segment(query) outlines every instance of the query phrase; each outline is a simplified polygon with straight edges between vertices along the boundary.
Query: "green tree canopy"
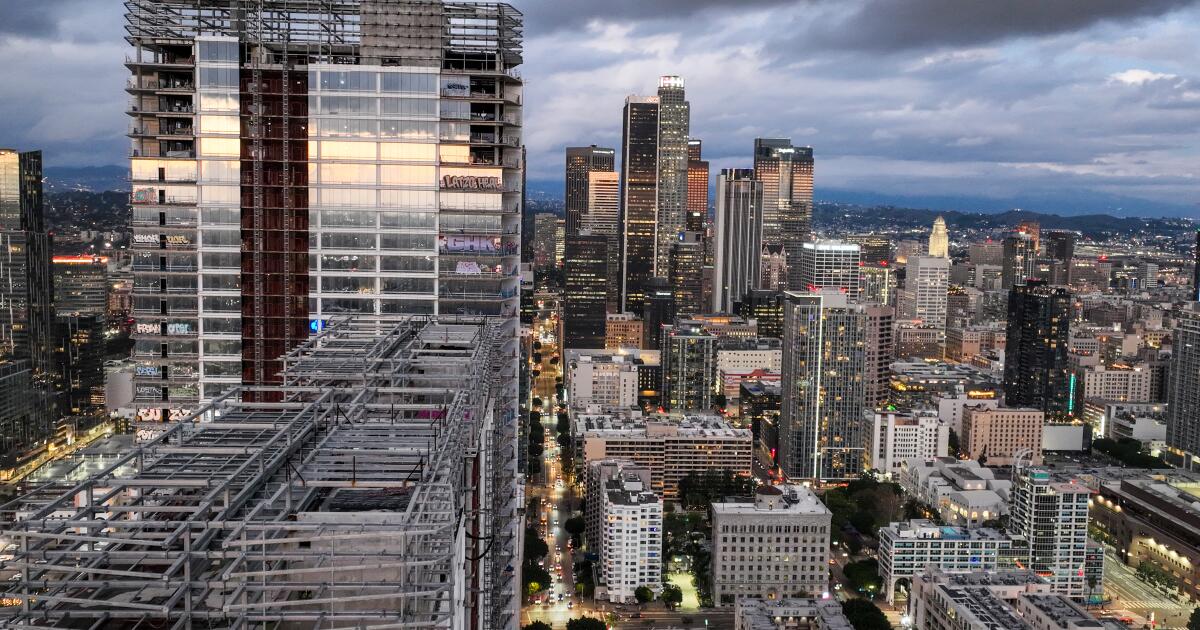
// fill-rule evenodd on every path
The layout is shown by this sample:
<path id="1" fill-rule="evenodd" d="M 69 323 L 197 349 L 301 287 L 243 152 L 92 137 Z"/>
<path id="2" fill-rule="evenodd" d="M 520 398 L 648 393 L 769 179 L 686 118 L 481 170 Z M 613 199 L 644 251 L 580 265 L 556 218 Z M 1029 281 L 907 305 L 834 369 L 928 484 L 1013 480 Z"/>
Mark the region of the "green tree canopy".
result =
<path id="1" fill-rule="evenodd" d="M 1200 630 L 1200 606 L 1193 609 L 1186 626 L 1186 630 Z"/>
<path id="2" fill-rule="evenodd" d="M 682 601 L 682 593 L 681 589 L 673 584 L 664 584 L 660 599 L 665 603 L 672 607 L 679 605 Z"/>
<path id="3" fill-rule="evenodd" d="M 654 600 L 654 591 L 645 585 L 636 587 L 635 592 L 635 598 L 639 604 L 644 604 Z"/>
<path id="4" fill-rule="evenodd" d="M 576 516 L 566 520 L 563 525 L 565 531 L 572 535 L 579 535 L 583 533 L 586 527 L 586 526 L 583 516 Z"/>
<path id="5" fill-rule="evenodd" d="M 855 630 L 891 630 L 891 626 L 882 610 L 871 601 L 863 599 L 851 599 L 842 603 L 843 612 Z"/>
<path id="6" fill-rule="evenodd" d="M 530 623 L 523 626 L 521 630 L 552 630 L 552 626 L 550 624 L 540 621 L 534 621 Z"/>
<path id="7" fill-rule="evenodd" d="M 862 592 L 876 593 L 880 590 L 882 582 L 878 574 L 878 561 L 869 557 L 869 559 L 853 562 L 845 566 L 843 572 L 853 589 Z"/>
<path id="8" fill-rule="evenodd" d="M 544 541 L 535 528 L 531 527 L 527 527 L 525 531 L 525 536 L 524 541 L 527 561 L 535 562 L 547 556 L 549 552 L 548 544 Z"/>
<path id="9" fill-rule="evenodd" d="M 600 619 L 592 617 L 582 617 L 568 620 L 566 626 L 566 630 L 607 630 L 605 623 Z"/>

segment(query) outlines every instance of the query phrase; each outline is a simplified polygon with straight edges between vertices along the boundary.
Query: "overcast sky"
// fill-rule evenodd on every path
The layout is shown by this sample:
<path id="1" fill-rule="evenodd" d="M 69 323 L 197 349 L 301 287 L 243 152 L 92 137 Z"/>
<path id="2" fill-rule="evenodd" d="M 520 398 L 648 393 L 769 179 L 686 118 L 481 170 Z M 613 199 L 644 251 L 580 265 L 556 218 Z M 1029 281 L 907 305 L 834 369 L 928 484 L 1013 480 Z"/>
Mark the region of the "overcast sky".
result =
<path id="1" fill-rule="evenodd" d="M 659 74 L 683 75 L 692 109 L 692 136 L 703 138 L 706 156 L 716 168 L 748 166 L 755 136 L 786 136 L 815 148 L 818 188 L 863 190 L 899 195 L 1009 195 L 1080 191 L 1112 194 L 1194 206 L 1200 201 L 1200 0 L 580 0 L 515 0 L 525 15 L 526 136 L 531 180 L 562 179 L 563 146 L 585 144 L 619 145 L 621 107 L 626 94 L 653 94 Z M 49 165 L 122 164 L 126 152 L 122 5 L 116 0 L 2 1 L 0 11 L 0 145 L 43 149 Z"/>

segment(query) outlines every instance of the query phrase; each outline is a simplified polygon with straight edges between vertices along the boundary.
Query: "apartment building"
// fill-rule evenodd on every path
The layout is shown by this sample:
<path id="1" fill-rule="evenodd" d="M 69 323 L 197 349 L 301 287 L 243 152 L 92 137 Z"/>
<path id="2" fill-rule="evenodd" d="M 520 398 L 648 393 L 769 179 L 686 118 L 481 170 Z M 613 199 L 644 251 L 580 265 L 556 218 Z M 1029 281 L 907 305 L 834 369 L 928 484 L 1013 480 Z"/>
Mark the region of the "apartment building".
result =
<path id="1" fill-rule="evenodd" d="M 905 462 L 916 459 L 924 460 L 948 455 L 949 426 L 939 419 L 937 412 L 929 410 L 916 410 L 909 412 L 883 411 L 864 411 L 865 421 L 872 430 L 865 436 L 868 441 L 865 445 L 868 467 L 890 477 L 898 475 Z"/>
<path id="2" fill-rule="evenodd" d="M 1012 538 L 996 529 L 955 527 L 936 524 L 929 520 L 917 519 L 891 523 L 879 529 L 879 573 L 883 581 L 883 591 L 888 603 L 894 602 L 897 584 L 902 579 L 909 581 L 918 573 L 929 567 L 957 571 L 980 571 L 984 572 L 1015 568 L 1014 560 L 1022 545 L 1020 541 L 1014 542 Z"/>
<path id="3" fill-rule="evenodd" d="M 1081 366 L 1074 371 L 1075 389 L 1073 396 L 1077 406 L 1081 405 L 1081 401 L 1090 400 L 1104 400 L 1130 402 L 1151 402 L 1152 370 L 1145 364 L 1112 363 L 1108 365 Z"/>
<path id="4" fill-rule="evenodd" d="M 1088 527 L 1090 491 L 1088 487 L 1074 481 L 1060 481 L 1049 470 L 1035 467 L 1024 467 L 1017 472 L 1012 494 L 1009 530 L 1013 535 L 1022 536 L 1028 544 L 1029 554 L 1026 566 L 1041 575 L 1052 585 L 1053 592 L 1078 600 L 1084 599 L 1088 594 Z M 1103 562 L 1102 553 L 1098 559 Z"/>
<path id="5" fill-rule="evenodd" d="M 567 381 L 568 402 L 575 407 L 598 406 L 611 407 L 633 407 L 637 405 L 638 389 L 638 367 L 635 356 L 616 354 L 582 354 L 570 360 L 567 366 Z"/>
<path id="6" fill-rule="evenodd" d="M 731 605 L 740 597 L 770 600 L 818 595 L 828 591 L 831 524 L 831 513 L 808 487 L 797 485 L 767 485 L 757 488 L 754 498 L 734 499 L 712 504 L 712 554 L 711 567 L 714 604 L 723 607 Z"/>
<path id="7" fill-rule="evenodd" d="M 983 405 L 969 406 L 964 407 L 960 447 L 967 458 L 978 460 L 985 457 L 989 465 L 1007 465 L 1013 463 L 1015 457 L 1024 452 L 1035 465 L 1042 462 L 1042 445 L 1045 421 L 1045 412 L 1035 409 L 991 408 Z"/>
<path id="8" fill-rule="evenodd" d="M 629 415 L 614 414 L 603 416 L 582 417 L 576 423 L 584 463 L 610 458 L 626 459 L 651 469 L 651 490 L 668 499 L 677 497 L 679 480 L 691 473 L 725 470 L 747 476 L 751 474 L 752 454 L 752 435 L 750 429 L 734 429 L 728 422 L 716 416 L 686 416 L 677 422 L 649 421 Z"/>
<path id="9" fill-rule="evenodd" d="M 609 313 L 606 317 L 605 342 L 605 348 L 609 350 L 616 350 L 621 348 L 642 349 L 644 334 L 644 321 L 633 314 L 627 313 Z"/>
<path id="10" fill-rule="evenodd" d="M 642 475 L 632 472 L 620 473 L 606 482 L 600 498 L 603 502 L 601 563 L 603 585 L 607 600 L 614 603 L 636 603 L 635 590 L 643 585 L 657 592 L 662 588 L 662 522 L 663 512 L 662 497 L 649 490 Z"/>
<path id="11" fill-rule="evenodd" d="M 952 526 L 977 527 L 1008 513 L 1008 500 L 1011 492 L 1012 482 L 1005 479 L 996 479 L 993 469 L 982 466 L 976 460 L 958 460 L 953 457 L 940 457 L 926 460 L 910 460 L 903 465 L 898 481 L 907 494 L 936 509 L 943 521 Z"/>

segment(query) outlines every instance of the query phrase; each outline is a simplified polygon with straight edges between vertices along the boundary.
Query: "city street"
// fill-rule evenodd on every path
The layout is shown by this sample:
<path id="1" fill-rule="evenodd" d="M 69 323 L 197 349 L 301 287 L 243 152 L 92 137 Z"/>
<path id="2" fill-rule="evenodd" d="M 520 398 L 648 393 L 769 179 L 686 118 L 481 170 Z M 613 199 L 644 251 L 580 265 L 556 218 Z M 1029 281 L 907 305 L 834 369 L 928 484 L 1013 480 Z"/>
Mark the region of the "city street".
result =
<path id="1" fill-rule="evenodd" d="M 1158 627 L 1184 627 L 1193 607 L 1191 603 L 1181 604 L 1168 598 L 1155 588 L 1138 578 L 1135 569 L 1119 561 L 1111 550 L 1107 548 L 1105 557 L 1104 588 L 1106 596 L 1112 598 L 1112 602 L 1104 609 L 1120 616 L 1127 614 L 1140 624 L 1145 621 L 1149 621 L 1152 613 Z"/>

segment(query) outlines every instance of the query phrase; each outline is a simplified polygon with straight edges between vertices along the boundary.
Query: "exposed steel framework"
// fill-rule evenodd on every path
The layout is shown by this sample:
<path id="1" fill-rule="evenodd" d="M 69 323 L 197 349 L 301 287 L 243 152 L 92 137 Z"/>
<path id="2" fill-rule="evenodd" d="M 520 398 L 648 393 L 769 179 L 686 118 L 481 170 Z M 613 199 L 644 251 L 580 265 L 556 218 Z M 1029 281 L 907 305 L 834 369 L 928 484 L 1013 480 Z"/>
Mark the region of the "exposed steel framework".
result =
<path id="1" fill-rule="evenodd" d="M 279 402 L 250 402 L 236 389 L 70 488 L 50 483 L 0 508 L 8 537 L 19 547 L 9 567 L 21 572 L 3 597 L 21 601 L 0 624 L 17 628 L 438 628 L 511 626 L 512 620 L 496 618 L 495 597 L 480 590 L 513 580 L 514 559 L 505 555 L 507 514 L 497 514 L 496 507 L 520 504 L 501 484 L 512 424 L 504 326 L 497 318 L 350 319 L 335 323 L 286 355 L 283 384 L 258 390 L 272 393 Z M 504 495 L 502 504 L 487 500 L 488 495 Z"/>

